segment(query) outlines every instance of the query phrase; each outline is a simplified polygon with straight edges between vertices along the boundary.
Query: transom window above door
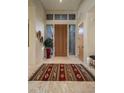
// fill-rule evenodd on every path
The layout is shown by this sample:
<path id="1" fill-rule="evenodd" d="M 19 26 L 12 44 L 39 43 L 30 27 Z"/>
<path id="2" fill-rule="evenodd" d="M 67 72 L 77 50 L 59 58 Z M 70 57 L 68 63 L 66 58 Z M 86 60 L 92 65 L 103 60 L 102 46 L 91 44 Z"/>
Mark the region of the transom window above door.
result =
<path id="1" fill-rule="evenodd" d="M 74 14 L 47 14 L 46 17 L 47 20 L 75 20 L 76 19 L 76 15 Z"/>
<path id="2" fill-rule="evenodd" d="M 75 19 L 75 14 L 69 14 L 69 20 L 75 20 L 76 18 Z"/>
<path id="3" fill-rule="evenodd" d="M 46 17 L 47 20 L 53 20 L 53 14 L 47 14 Z"/>
<path id="4" fill-rule="evenodd" d="M 55 14 L 55 20 L 67 20 L 67 14 Z"/>

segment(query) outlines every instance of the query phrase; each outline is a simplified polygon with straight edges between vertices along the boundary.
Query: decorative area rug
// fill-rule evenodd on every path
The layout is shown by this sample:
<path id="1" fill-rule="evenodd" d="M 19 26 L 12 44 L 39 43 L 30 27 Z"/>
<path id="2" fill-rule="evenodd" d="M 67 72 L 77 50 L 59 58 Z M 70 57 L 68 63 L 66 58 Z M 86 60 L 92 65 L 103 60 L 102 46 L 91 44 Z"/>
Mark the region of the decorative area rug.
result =
<path id="1" fill-rule="evenodd" d="M 94 81 L 95 79 L 87 70 L 82 64 L 43 64 L 34 74 L 29 80 L 30 81 Z"/>

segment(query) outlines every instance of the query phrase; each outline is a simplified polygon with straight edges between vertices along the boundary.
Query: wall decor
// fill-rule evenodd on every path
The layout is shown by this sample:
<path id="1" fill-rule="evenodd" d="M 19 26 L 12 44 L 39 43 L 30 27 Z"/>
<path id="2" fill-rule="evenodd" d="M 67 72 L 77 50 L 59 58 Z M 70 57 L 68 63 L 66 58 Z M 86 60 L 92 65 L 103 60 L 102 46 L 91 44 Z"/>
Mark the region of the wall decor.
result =
<path id="1" fill-rule="evenodd" d="M 40 40 L 41 36 L 41 31 L 39 31 L 36 33 L 37 35 L 38 40 Z"/>
<path id="2" fill-rule="evenodd" d="M 43 36 L 41 36 L 40 41 L 42 44 L 43 40 Z"/>

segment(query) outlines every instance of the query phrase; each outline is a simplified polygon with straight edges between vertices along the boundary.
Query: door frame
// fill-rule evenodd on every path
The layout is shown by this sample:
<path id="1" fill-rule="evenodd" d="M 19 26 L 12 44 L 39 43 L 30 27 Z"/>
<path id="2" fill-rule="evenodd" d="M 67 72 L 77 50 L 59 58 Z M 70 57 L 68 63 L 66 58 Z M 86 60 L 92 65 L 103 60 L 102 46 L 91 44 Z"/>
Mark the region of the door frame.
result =
<path id="1" fill-rule="evenodd" d="M 75 24 L 76 28 L 75 31 L 76 29 L 75 34 L 75 55 L 73 56 L 78 56 L 77 53 L 77 35 L 78 29 L 78 25 L 77 25 L 74 23 L 48 23 L 45 25 L 50 25 L 48 24 L 53 25 L 53 53 L 52 57 L 55 57 L 55 24 L 60 24 L 67 25 L 67 57 L 71 56 L 69 54 L 69 25 L 71 24 Z M 47 33 L 47 29 L 45 32 L 45 36 L 47 34 L 46 31 Z"/>

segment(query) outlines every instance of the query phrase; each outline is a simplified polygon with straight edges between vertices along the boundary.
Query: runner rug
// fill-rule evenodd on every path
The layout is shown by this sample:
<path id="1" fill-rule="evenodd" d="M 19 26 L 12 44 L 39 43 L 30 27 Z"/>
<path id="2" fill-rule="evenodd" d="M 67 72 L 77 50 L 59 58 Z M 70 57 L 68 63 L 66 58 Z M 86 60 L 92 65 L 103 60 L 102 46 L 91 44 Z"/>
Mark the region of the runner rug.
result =
<path id="1" fill-rule="evenodd" d="M 95 79 L 87 70 L 83 65 L 79 64 L 43 64 L 34 74 L 29 80 L 30 81 L 94 81 Z"/>

